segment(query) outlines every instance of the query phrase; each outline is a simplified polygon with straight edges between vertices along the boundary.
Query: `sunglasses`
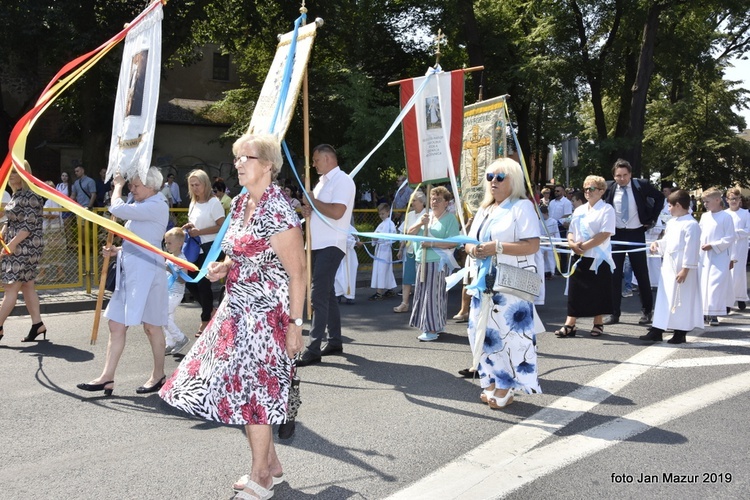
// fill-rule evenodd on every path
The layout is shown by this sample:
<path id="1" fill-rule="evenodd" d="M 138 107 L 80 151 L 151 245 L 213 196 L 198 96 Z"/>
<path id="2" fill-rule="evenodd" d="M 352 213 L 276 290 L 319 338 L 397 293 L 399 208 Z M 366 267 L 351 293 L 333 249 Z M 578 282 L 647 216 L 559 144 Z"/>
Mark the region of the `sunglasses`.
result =
<path id="1" fill-rule="evenodd" d="M 506 177 L 506 173 L 486 173 L 486 178 L 488 182 L 493 182 L 491 181 L 496 180 L 498 182 L 502 182 L 504 181 Z"/>
<path id="2" fill-rule="evenodd" d="M 582 189 L 586 192 L 587 192 L 591 193 L 598 190 L 600 188 L 594 187 L 587 187 Z"/>

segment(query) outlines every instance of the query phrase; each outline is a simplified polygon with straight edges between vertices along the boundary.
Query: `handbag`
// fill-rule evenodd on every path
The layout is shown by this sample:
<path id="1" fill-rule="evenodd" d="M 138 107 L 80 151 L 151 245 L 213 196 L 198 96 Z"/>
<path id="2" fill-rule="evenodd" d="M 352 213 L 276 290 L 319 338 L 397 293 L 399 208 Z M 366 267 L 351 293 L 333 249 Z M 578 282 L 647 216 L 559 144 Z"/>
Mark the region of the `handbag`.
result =
<path id="1" fill-rule="evenodd" d="M 524 300 L 533 302 L 541 293 L 542 280 L 537 271 L 536 266 L 532 265 L 520 266 L 521 262 L 519 259 L 519 267 L 504 263 L 497 263 L 495 267 L 495 279 L 493 290 L 497 292 L 509 294 L 516 296 Z M 528 260 L 524 260 L 528 265 Z"/>
<path id="2" fill-rule="evenodd" d="M 194 237 L 190 237 L 188 232 L 185 230 L 185 240 L 181 250 L 185 257 L 188 262 L 194 263 L 197 261 L 201 251 L 201 240 L 199 236 Z"/>
<path id="3" fill-rule="evenodd" d="M 119 259 L 115 258 L 111 259 L 108 266 L 105 284 L 105 290 L 112 292 L 114 292 L 116 287 L 117 261 Z"/>

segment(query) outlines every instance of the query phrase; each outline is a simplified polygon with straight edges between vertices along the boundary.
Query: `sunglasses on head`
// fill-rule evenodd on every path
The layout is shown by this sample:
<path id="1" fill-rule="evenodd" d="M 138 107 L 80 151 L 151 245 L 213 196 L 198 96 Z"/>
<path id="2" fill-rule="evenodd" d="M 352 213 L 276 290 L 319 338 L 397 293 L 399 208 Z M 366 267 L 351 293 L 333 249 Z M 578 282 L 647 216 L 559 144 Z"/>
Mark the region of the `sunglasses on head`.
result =
<path id="1" fill-rule="evenodd" d="M 504 181 L 506 177 L 506 173 L 486 173 L 486 178 L 488 182 L 493 182 L 491 181 L 496 180 L 498 182 L 502 182 Z"/>

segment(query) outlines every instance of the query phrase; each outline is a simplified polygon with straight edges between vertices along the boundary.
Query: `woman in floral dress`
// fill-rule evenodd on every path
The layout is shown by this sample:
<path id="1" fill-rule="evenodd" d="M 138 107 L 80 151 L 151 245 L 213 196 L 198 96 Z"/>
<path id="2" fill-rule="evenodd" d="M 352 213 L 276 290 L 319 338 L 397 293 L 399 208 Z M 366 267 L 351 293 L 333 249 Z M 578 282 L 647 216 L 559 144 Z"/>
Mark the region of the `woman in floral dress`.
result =
<path id="1" fill-rule="evenodd" d="M 496 292 L 485 294 L 485 272 L 480 271 L 474 283 L 467 288 L 472 295 L 468 328 L 468 335 L 473 352 L 477 340 L 477 328 L 482 313 L 489 314 L 478 364 L 478 373 L 483 390 L 479 399 L 494 409 L 503 408 L 512 402 L 514 389 L 529 393 L 540 393 L 537 374 L 536 334 L 545 331 L 532 302 L 511 294 Z M 485 198 L 475 216 L 469 235 L 481 242 L 476 245 L 466 244 L 466 250 L 487 272 L 497 262 L 519 267 L 534 266 L 536 253 L 539 247 L 540 227 L 532 202 L 525 198 L 523 171 L 518 163 L 508 158 L 501 158 L 492 163 L 486 170 L 487 184 Z M 489 309 L 481 307 L 483 299 L 493 301 Z"/>
<path id="2" fill-rule="evenodd" d="M 208 264 L 208 277 L 212 282 L 226 276 L 226 294 L 215 315 L 200 338 L 162 389 L 160 395 L 170 405 L 197 416 L 222 423 L 245 426 L 252 454 L 252 464 L 249 478 L 235 498 L 271 498 L 274 484 L 280 482 L 283 472 L 273 444 L 271 425 L 285 422 L 293 368 L 293 358 L 303 347 L 301 332 L 305 290 L 305 258 L 299 220 L 280 189 L 273 181 L 282 166 L 279 142 L 272 136 L 254 136 L 246 134 L 235 142 L 233 149 L 239 181 L 248 191 L 234 198 L 230 213 L 230 224 L 222 243 L 225 261 Z"/>

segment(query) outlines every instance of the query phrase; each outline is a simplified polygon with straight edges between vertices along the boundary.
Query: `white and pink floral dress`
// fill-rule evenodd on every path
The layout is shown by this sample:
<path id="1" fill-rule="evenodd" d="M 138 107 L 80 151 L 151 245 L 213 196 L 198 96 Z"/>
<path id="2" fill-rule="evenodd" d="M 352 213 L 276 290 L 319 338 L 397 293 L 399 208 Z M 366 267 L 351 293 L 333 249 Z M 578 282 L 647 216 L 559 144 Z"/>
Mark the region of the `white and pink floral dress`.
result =
<path id="1" fill-rule="evenodd" d="M 270 243 L 270 236 L 300 226 L 299 219 L 278 187 L 272 183 L 264 193 L 247 225 L 243 223 L 248 194 L 237 195 L 232 202 L 230 223 L 221 248 L 233 262 L 226 279 L 226 294 L 215 315 L 201 336 L 160 391 L 160 396 L 169 404 L 181 410 L 206 419 L 233 425 L 258 424 L 279 424 L 285 422 L 292 369 L 291 359 L 287 356 L 285 338 L 289 320 L 289 278 Z"/>

